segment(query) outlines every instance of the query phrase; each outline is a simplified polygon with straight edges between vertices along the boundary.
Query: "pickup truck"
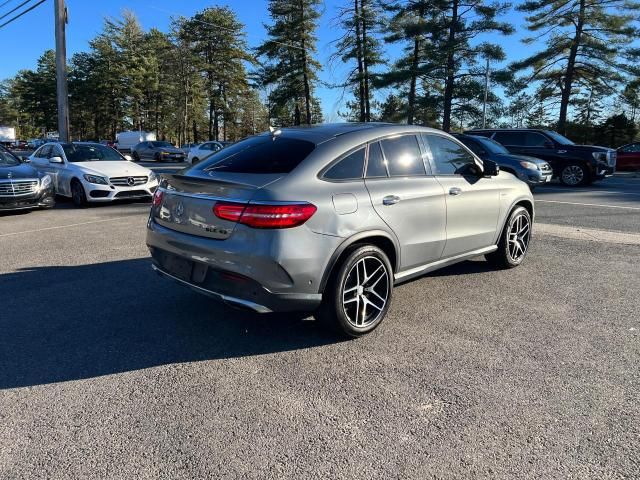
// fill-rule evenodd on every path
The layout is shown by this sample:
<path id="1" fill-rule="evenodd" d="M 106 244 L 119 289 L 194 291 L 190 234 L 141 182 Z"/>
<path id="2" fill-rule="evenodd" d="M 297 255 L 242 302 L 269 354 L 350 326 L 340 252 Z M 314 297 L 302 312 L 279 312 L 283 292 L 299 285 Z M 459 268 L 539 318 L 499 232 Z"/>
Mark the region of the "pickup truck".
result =
<path id="1" fill-rule="evenodd" d="M 539 158 L 547 161 L 551 166 L 555 176 L 564 184 L 570 186 L 583 186 L 612 175 L 615 171 L 616 161 L 616 150 L 604 147 L 587 145 L 576 145 L 570 140 L 556 132 L 540 129 L 474 129 L 464 133 L 471 135 L 482 136 L 490 138 L 500 143 L 508 149 L 511 153 Z"/>

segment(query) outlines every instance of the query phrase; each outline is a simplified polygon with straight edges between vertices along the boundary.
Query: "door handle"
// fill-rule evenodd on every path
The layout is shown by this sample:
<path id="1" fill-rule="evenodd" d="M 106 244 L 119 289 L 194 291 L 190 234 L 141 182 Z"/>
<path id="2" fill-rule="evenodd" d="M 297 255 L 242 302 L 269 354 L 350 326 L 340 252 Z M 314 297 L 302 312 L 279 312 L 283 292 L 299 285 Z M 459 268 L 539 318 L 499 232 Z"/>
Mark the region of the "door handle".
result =
<path id="1" fill-rule="evenodd" d="M 458 187 L 451 187 L 449 190 L 449 194 L 452 195 L 459 195 L 462 193 L 462 189 Z"/>
<path id="2" fill-rule="evenodd" d="M 401 198 L 395 195 L 388 195 L 383 198 L 382 203 L 387 206 L 393 205 L 399 202 Z"/>

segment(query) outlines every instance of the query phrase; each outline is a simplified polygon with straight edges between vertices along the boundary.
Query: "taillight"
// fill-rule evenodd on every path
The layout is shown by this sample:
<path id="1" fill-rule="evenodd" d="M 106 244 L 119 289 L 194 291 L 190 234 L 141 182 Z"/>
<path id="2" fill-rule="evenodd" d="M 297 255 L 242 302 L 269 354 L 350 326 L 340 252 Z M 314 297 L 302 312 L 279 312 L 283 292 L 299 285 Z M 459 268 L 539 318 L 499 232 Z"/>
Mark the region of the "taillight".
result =
<path id="1" fill-rule="evenodd" d="M 214 214 L 219 218 L 241 223 L 249 226 L 253 228 L 289 228 L 298 226 L 304 224 L 315 213 L 317 209 L 314 205 L 306 203 L 278 205 L 270 204 L 242 204 L 226 202 L 218 202 L 213 208 Z"/>
<path id="2" fill-rule="evenodd" d="M 152 202 L 153 206 L 160 206 L 162 202 L 163 198 L 163 191 L 158 189 L 154 192 L 154 193 Z"/>

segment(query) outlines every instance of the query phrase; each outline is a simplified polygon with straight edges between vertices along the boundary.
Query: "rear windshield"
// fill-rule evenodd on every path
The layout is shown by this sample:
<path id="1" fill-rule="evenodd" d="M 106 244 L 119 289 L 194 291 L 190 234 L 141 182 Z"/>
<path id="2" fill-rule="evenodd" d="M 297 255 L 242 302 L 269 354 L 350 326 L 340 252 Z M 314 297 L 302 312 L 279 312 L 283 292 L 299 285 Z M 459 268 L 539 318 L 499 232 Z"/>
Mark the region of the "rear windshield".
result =
<path id="1" fill-rule="evenodd" d="M 315 147 L 314 143 L 303 140 L 278 137 L 274 138 L 268 135 L 249 138 L 229 146 L 209 156 L 198 167 L 205 171 L 217 171 L 235 173 L 269 174 L 274 173 L 289 173 L 311 153 Z"/>

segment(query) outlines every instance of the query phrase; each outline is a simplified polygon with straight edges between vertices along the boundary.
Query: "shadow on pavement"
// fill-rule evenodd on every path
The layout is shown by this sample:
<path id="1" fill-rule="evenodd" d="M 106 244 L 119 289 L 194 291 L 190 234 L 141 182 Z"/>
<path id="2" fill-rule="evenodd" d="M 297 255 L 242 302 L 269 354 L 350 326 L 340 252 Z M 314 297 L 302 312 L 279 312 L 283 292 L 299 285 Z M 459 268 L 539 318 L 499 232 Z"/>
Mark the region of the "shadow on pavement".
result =
<path id="1" fill-rule="evenodd" d="M 272 314 L 264 316 L 231 309 L 153 274 L 148 259 L 131 260 L 79 266 L 41 267 L 0 275 L 0 290 L 3 298 L 0 319 L 0 389 L 29 386 L 95 377 L 173 363 L 238 357 L 315 347 L 339 341 L 336 337 L 326 333 L 312 321 L 301 321 L 302 316 Z"/>

